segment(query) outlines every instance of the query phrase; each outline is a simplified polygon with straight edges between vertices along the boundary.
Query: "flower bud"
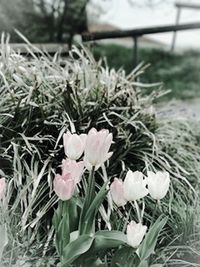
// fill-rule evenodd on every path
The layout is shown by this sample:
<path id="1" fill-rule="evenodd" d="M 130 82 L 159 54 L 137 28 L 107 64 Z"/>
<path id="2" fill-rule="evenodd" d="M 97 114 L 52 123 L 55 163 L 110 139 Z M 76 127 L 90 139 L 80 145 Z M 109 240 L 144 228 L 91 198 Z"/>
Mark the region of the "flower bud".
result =
<path id="1" fill-rule="evenodd" d="M 113 137 L 111 132 L 110 134 L 109 131 L 105 129 L 98 131 L 94 128 L 92 128 L 89 132 L 86 139 L 85 152 L 84 162 L 87 169 L 91 170 L 94 166 L 96 171 L 106 160 L 107 160 L 111 157 L 112 153 L 113 152 L 108 152 L 110 148 L 112 141 Z"/>
<path id="2" fill-rule="evenodd" d="M 110 190 L 113 201 L 118 207 L 123 206 L 125 205 L 127 201 L 125 200 L 124 195 L 124 185 L 122 180 L 117 178 L 116 177 L 110 186 Z"/>
<path id="3" fill-rule="evenodd" d="M 64 200 L 69 200 L 73 195 L 76 187 L 76 183 L 74 179 L 72 179 L 70 174 L 61 175 L 57 174 L 54 179 L 54 190 L 55 192 L 61 200 L 66 201 Z"/>
<path id="4" fill-rule="evenodd" d="M 146 187 L 146 181 L 147 180 L 143 179 L 143 175 L 141 172 L 137 171 L 133 172 L 130 170 L 129 170 L 126 175 L 124 182 L 124 191 L 125 199 L 128 201 L 133 201 L 138 200 L 142 198 L 148 194 L 148 190 Z"/>
<path id="5" fill-rule="evenodd" d="M 135 248 L 139 246 L 143 239 L 145 235 L 147 230 L 147 226 L 143 225 L 140 223 L 136 223 L 135 221 L 131 221 L 129 225 L 127 227 L 127 244 L 132 247 Z"/>
<path id="6" fill-rule="evenodd" d="M 71 134 L 69 131 L 63 135 L 63 140 L 65 153 L 68 158 L 72 160 L 76 160 L 80 158 L 83 153 L 85 146 L 86 134 L 76 135 L 78 134 Z"/>
<path id="7" fill-rule="evenodd" d="M 159 171 L 155 173 L 151 171 L 148 171 L 147 174 L 147 179 L 148 189 L 150 194 L 153 199 L 159 200 L 165 197 L 169 189 L 170 180 L 169 173 L 167 172 L 163 172 Z"/>

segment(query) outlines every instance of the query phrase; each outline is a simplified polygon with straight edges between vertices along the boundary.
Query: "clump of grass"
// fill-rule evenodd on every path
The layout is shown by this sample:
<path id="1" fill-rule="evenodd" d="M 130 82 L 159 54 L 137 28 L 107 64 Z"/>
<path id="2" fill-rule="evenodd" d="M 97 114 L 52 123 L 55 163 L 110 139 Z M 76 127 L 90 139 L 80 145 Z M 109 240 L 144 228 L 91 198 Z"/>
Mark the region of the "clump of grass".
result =
<path id="1" fill-rule="evenodd" d="M 102 66 L 101 62 L 96 62 L 90 52 L 84 49 L 73 48 L 68 58 L 62 59 L 58 53 L 53 58 L 38 50 L 27 41 L 27 51 L 31 54 L 31 58 L 23 57 L 10 49 L 8 41 L 3 34 L 2 39 L 0 77 L 0 101 L 1 149 L 0 167 L 4 172 L 9 180 L 8 201 L 10 206 L 8 210 L 10 243 L 10 251 L 7 251 L 6 259 L 9 258 L 10 264 L 16 264 L 16 258 L 20 250 L 27 257 L 33 259 L 37 256 L 54 255 L 55 251 L 51 247 L 53 240 L 53 231 L 51 223 L 52 213 L 52 208 L 56 203 L 56 199 L 52 191 L 52 180 L 64 155 L 62 143 L 62 135 L 73 123 L 78 133 L 87 132 L 92 126 L 98 129 L 107 128 L 113 133 L 115 142 L 112 148 L 114 154 L 110 161 L 108 175 L 112 177 L 122 175 L 126 168 L 145 171 L 158 169 L 170 171 L 173 187 L 170 195 L 163 203 L 163 210 L 158 212 L 169 213 L 172 217 L 168 224 L 168 236 L 165 240 L 165 244 L 175 238 L 181 233 L 187 230 L 191 220 L 184 222 L 184 213 L 178 214 L 179 202 L 184 203 L 187 207 L 194 205 L 195 188 L 199 185 L 199 178 L 197 172 L 199 168 L 199 149 L 197 145 L 197 139 L 189 124 L 160 121 L 156 116 L 152 103 L 163 94 L 159 89 L 148 95 L 143 93 L 143 88 L 150 87 L 159 88 L 160 84 L 145 84 L 138 82 L 138 77 L 144 72 L 145 67 L 141 65 L 136 68 L 127 76 L 122 68 L 118 71 Z M 149 201 L 146 210 L 154 210 L 154 204 Z M 176 228 L 181 226 L 181 230 L 177 232 Z M 37 57 L 34 52 L 41 53 Z M 29 254 L 29 248 L 33 249 Z"/>

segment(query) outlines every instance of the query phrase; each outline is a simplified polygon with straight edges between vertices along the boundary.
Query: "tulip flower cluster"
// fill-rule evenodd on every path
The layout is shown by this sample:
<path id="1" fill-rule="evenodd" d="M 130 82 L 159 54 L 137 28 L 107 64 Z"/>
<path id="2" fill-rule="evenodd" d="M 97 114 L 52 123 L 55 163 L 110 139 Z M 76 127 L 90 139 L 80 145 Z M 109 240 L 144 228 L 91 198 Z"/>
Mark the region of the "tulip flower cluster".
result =
<path id="1" fill-rule="evenodd" d="M 147 176 L 145 179 L 143 173 L 138 171 L 133 172 L 129 170 L 126 175 L 124 182 L 121 179 L 115 178 L 113 182 L 110 187 L 111 193 L 113 200 L 118 207 L 123 206 L 129 201 L 135 201 L 140 199 L 144 197 L 149 194 L 150 194 L 153 199 L 160 200 L 165 197 L 168 191 L 170 182 L 169 173 L 167 172 L 163 172 L 159 171 L 156 173 L 150 172 L 152 171 L 147 172 Z"/>
<path id="2" fill-rule="evenodd" d="M 67 200 L 72 197 L 84 171 L 84 167 L 89 170 L 95 169 L 96 170 L 107 160 L 109 159 L 113 152 L 108 152 L 110 148 L 112 141 L 112 134 L 107 130 L 102 130 L 98 132 L 96 129 L 92 128 L 89 132 L 88 135 L 84 134 L 79 135 L 75 134 L 71 134 L 69 131 L 63 135 L 63 139 L 65 155 L 69 158 L 63 160 L 62 165 L 62 175 L 56 174 L 54 181 L 54 190 L 58 196 L 62 200 Z M 84 152 L 84 161 L 75 162 L 81 157 Z"/>
<path id="3" fill-rule="evenodd" d="M 155 222 L 154 227 L 158 227 L 159 231 L 149 229 L 147 234 L 147 226 L 142 224 L 142 216 L 137 202 L 149 194 L 153 199 L 160 200 L 166 195 L 169 188 L 170 179 L 168 172 L 160 172 L 154 173 L 149 171 L 146 178 L 140 171 L 128 171 L 124 181 L 115 177 L 109 189 L 108 181 L 104 181 L 103 185 L 96 193 L 95 186 L 95 173 L 113 154 L 109 151 L 114 137 L 105 129 L 98 131 L 93 128 L 86 134 L 79 134 L 68 132 L 63 135 L 63 142 L 66 159 L 63 159 L 61 166 L 61 174 L 56 174 L 53 182 L 54 186 L 54 190 L 59 199 L 58 207 L 55 212 L 53 220 L 56 236 L 56 247 L 61 259 L 61 267 L 68 266 L 79 258 L 80 255 L 92 249 L 94 255 L 95 247 L 97 250 L 97 255 L 100 249 L 105 250 L 105 248 L 111 249 L 124 245 L 128 245 L 134 249 L 140 247 L 144 237 L 151 240 L 151 244 L 152 248 L 147 250 L 153 252 L 157 236 L 166 222 L 166 218 Z M 129 202 L 134 202 L 138 217 L 138 223 L 131 221 L 127 227 L 126 234 L 119 231 L 111 230 L 103 230 L 95 231 L 96 216 L 102 207 L 108 193 L 110 194 L 114 203 L 119 207 L 124 206 Z M 78 193 L 77 186 L 82 180 L 83 173 L 87 176 L 87 170 L 90 176 L 83 183 L 81 198 Z M 142 249 L 144 255 L 145 248 Z M 78 197 L 81 201 L 77 202 Z"/>
<path id="4" fill-rule="evenodd" d="M 154 199 L 158 201 L 165 197 L 169 188 L 170 180 L 168 172 L 160 172 L 155 173 L 151 172 L 152 171 L 147 172 L 147 177 L 144 177 L 143 173 L 138 171 L 133 172 L 129 170 L 126 175 L 124 182 L 121 179 L 115 178 L 110 187 L 111 194 L 113 201 L 118 207 L 123 206 L 129 201 L 134 201 L 137 210 L 138 206 L 136 201 L 141 199 L 149 194 Z M 134 221 L 131 221 L 127 228 L 127 241 L 130 246 L 135 247 L 139 246 L 148 228 L 140 222 L 138 224 Z M 140 214 L 139 216 L 138 216 L 141 221 Z"/>

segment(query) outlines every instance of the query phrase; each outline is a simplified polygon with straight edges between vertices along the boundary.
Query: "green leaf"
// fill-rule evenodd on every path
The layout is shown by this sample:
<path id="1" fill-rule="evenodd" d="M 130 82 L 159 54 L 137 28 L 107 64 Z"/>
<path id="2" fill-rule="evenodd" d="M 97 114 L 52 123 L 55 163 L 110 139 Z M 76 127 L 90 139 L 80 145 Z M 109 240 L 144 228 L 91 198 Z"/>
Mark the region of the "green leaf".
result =
<path id="1" fill-rule="evenodd" d="M 68 213 L 64 214 L 64 215 L 61 222 L 61 233 L 57 233 L 60 234 L 59 238 L 62 239 L 62 246 L 63 248 L 66 247 L 66 246 L 69 242 L 70 238 L 70 234 L 69 221 L 69 214 Z"/>
<path id="2" fill-rule="evenodd" d="M 0 262 L 2 257 L 3 251 L 5 247 L 8 243 L 8 239 L 6 225 L 4 224 L 5 225 L 0 225 Z"/>
<path id="3" fill-rule="evenodd" d="M 111 262 L 111 267 L 134 267 L 138 266 L 137 264 L 139 261 L 139 259 L 135 251 L 132 247 L 126 246 L 128 247 L 123 247 L 117 250 L 114 255 Z"/>
<path id="4" fill-rule="evenodd" d="M 127 240 L 126 236 L 123 232 L 117 231 L 112 231 L 105 230 L 101 231 L 98 231 L 95 235 L 95 239 L 93 245 L 96 250 L 102 249 L 106 249 L 118 247 L 121 245 L 126 244 Z"/>
<path id="5" fill-rule="evenodd" d="M 55 231 L 56 230 L 58 226 L 58 217 L 57 212 L 55 209 L 52 221 Z"/>
<path id="6" fill-rule="evenodd" d="M 107 264 L 103 263 L 99 258 L 97 259 L 93 259 L 87 260 L 83 263 L 82 264 L 83 267 L 90 267 L 88 266 L 93 267 L 107 267 Z"/>
<path id="7" fill-rule="evenodd" d="M 56 235 L 56 247 L 59 255 L 62 255 L 63 248 L 69 243 L 70 237 L 70 233 L 69 214 L 69 206 L 70 202 L 68 201 L 59 201 L 58 207 L 54 214 L 53 221 L 54 226 Z"/>
<path id="8" fill-rule="evenodd" d="M 89 250 L 93 242 L 95 236 L 87 234 L 89 235 L 83 235 L 78 238 L 74 241 L 70 243 L 65 247 L 63 251 L 61 267 L 67 267 L 72 263 L 81 255 Z"/>
<path id="9" fill-rule="evenodd" d="M 161 264 L 154 264 L 149 267 L 163 267 L 163 265 Z"/>
<path id="10" fill-rule="evenodd" d="M 82 218 L 80 221 L 80 231 L 81 235 L 83 233 L 85 234 L 92 233 L 95 217 L 98 211 L 100 206 L 104 200 L 106 195 L 108 191 L 106 188 L 108 182 L 106 182 L 102 187 L 94 199 L 89 208 L 86 212 L 86 214 L 82 214 Z"/>
<path id="11" fill-rule="evenodd" d="M 70 226 L 70 230 L 71 232 L 77 230 L 79 221 L 79 213 L 80 208 L 78 206 L 77 201 L 78 203 L 78 198 L 73 198 L 70 200 L 68 212 L 70 214 L 70 218 L 69 222 Z"/>
<path id="12" fill-rule="evenodd" d="M 59 199 L 57 209 L 55 210 L 54 215 L 52 220 L 55 230 L 58 231 L 59 226 L 63 215 L 63 211 L 64 203 L 61 199 L 60 201 Z"/>
<path id="13" fill-rule="evenodd" d="M 168 217 L 164 217 L 161 215 L 156 221 L 150 229 L 145 237 L 145 238 L 142 243 L 138 249 L 137 253 L 141 260 L 142 261 L 147 259 L 154 251 L 157 241 L 159 234 L 165 225 L 168 219 Z"/>
<path id="14" fill-rule="evenodd" d="M 147 261 L 142 261 L 139 265 L 138 267 L 148 267 L 149 266 Z"/>
<path id="15" fill-rule="evenodd" d="M 72 242 L 76 240 L 79 236 L 79 231 L 77 230 L 70 233 L 70 242 Z"/>
<path id="16" fill-rule="evenodd" d="M 106 188 L 106 187 L 108 183 L 107 181 L 102 187 L 94 199 L 89 208 L 87 212 L 85 217 L 87 218 L 85 219 L 89 218 L 95 214 L 96 214 L 106 195 L 108 191 Z"/>

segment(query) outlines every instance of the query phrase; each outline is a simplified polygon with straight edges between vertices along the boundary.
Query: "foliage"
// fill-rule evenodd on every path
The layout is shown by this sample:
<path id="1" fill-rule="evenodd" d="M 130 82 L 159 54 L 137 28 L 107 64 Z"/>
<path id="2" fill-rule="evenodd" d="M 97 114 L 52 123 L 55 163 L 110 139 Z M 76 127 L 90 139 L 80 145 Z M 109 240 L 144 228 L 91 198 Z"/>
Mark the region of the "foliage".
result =
<path id="1" fill-rule="evenodd" d="M 2 11 L 0 18 L 1 24 L 1 31 L 6 31 L 12 33 L 13 41 L 18 41 L 20 40 L 17 35 L 13 32 L 14 27 L 20 31 L 25 35 L 33 42 L 68 42 L 71 46 L 72 39 L 74 34 L 83 32 L 87 30 L 86 6 L 89 0 L 54 0 L 50 1 L 46 0 L 17 0 L 13 2 L 12 0 L 3 0 L 0 4 Z"/>
<path id="2" fill-rule="evenodd" d="M 193 232 L 193 218 L 182 209 L 182 207 L 194 207 L 194 198 L 195 194 L 193 188 L 197 188 L 199 184 L 199 150 L 197 137 L 190 124 L 183 122 L 160 121 L 152 108 L 152 104 L 162 93 L 157 90 L 148 95 L 143 93 L 143 88 L 151 85 L 139 83 L 136 79 L 145 69 L 141 66 L 135 69 L 127 76 L 123 70 L 115 71 L 96 62 L 88 51 L 74 48 L 63 66 L 63 61 L 58 54 L 53 58 L 41 52 L 41 57 L 37 56 L 32 52 L 36 49 L 30 44 L 26 47 L 32 54 L 31 60 L 23 57 L 11 50 L 3 35 L 2 39 L 0 77 L 0 101 L 1 151 L 0 166 L 9 181 L 8 193 L 10 206 L 9 213 L 9 247 L 5 256 L 5 261 L 9 258 L 12 265 L 16 264 L 16 257 L 23 254 L 25 259 L 33 260 L 37 257 L 54 255 L 55 251 L 51 249 L 53 240 L 53 229 L 51 224 L 52 212 L 52 206 L 56 204 L 56 199 L 52 192 L 52 179 L 61 160 L 64 156 L 61 137 L 69 126 L 72 119 L 78 133 L 86 132 L 93 126 L 99 129 L 106 128 L 113 133 L 115 141 L 112 147 L 114 154 L 108 169 L 108 175 L 113 177 L 120 173 L 122 177 L 126 166 L 134 170 L 160 169 L 169 171 L 173 180 L 173 185 L 169 198 L 163 201 L 163 210 L 156 209 L 157 216 L 163 213 L 172 215 L 167 226 L 167 239 L 159 244 L 161 248 L 173 240 L 176 240 L 176 245 L 180 243 L 184 231 Z M 154 205 L 149 198 L 146 208 L 148 212 L 154 210 Z M 129 206 L 130 220 L 135 218 Z M 119 216 L 124 217 L 119 209 Z M 144 213 L 147 221 L 148 214 Z M 40 261 L 39 266 L 43 266 Z"/>
<path id="3" fill-rule="evenodd" d="M 98 16 L 106 12 L 108 8 L 106 3 L 110 3 L 112 6 L 112 1 L 108 0 L 92 1 L 94 0 L 14 0 L 1 0 L 0 5 L 1 10 L 0 19 L 0 28 L 1 32 L 7 32 L 11 33 L 13 42 L 19 42 L 20 40 L 13 30 L 17 29 L 30 39 L 33 43 L 42 42 L 67 42 L 71 46 L 74 34 L 80 34 L 88 29 L 88 21 L 94 20 L 96 22 Z M 137 1 L 129 0 L 125 0 L 128 2 L 134 7 Z M 147 0 L 146 3 L 153 4 L 154 1 Z"/>
<path id="4" fill-rule="evenodd" d="M 199 75 L 200 62 L 199 61 L 199 51 L 183 51 L 179 53 L 172 53 L 167 51 L 163 49 L 153 48 L 139 48 L 139 61 L 145 62 L 145 64 L 150 64 L 149 70 L 145 72 L 145 75 L 140 75 L 140 81 L 149 83 L 159 81 L 163 83 L 165 88 L 171 90 L 170 94 L 165 95 L 164 100 L 174 98 L 187 99 L 189 98 L 200 97 L 200 93 L 199 84 L 200 84 Z M 133 52 L 132 48 L 128 48 L 123 46 L 117 45 L 111 45 L 95 45 L 93 48 L 93 52 L 96 59 L 98 59 L 102 57 L 106 57 L 107 61 L 109 67 L 117 69 L 121 68 L 121 67 L 125 69 L 127 73 L 131 72 L 133 68 Z M 149 88 L 145 91 L 150 92 L 152 91 Z"/>

